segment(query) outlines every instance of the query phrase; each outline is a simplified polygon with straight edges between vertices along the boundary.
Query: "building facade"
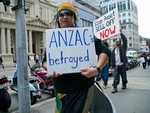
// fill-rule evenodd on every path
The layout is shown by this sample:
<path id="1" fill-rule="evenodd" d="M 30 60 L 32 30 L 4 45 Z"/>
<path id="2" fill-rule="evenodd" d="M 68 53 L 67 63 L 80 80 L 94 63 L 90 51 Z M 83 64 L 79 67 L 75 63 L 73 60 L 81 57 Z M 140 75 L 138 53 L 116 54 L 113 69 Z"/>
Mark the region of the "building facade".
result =
<path id="1" fill-rule="evenodd" d="M 26 0 L 25 4 L 25 8 L 27 9 L 25 16 L 26 26 L 26 37 L 27 43 L 26 41 L 27 47 L 27 53 L 33 61 L 34 57 L 34 54 L 38 54 L 41 58 L 42 55 L 43 47 L 45 47 L 45 38 L 45 29 L 51 28 L 53 26 L 51 26 L 54 20 L 55 15 L 57 8 L 53 3 L 46 0 Z M 13 61 L 16 61 L 16 42 L 15 29 L 16 31 L 15 22 L 15 11 L 12 11 L 10 7 L 8 8 L 7 13 L 2 3 L 0 3 L 0 54 L 3 58 L 5 67 L 13 66 Z M 13 1 L 11 1 L 11 6 L 15 6 L 15 0 Z"/>
<path id="2" fill-rule="evenodd" d="M 42 60 L 43 48 L 45 48 L 46 41 L 45 40 L 46 36 L 45 33 L 45 29 L 55 28 L 56 26 L 56 14 L 58 3 L 60 3 L 64 0 L 26 0 L 25 3 L 26 15 L 25 13 L 26 27 L 27 53 L 33 61 L 34 57 L 34 54 L 38 54 Z M 8 8 L 7 13 L 2 3 L 0 3 L 0 54 L 3 58 L 5 67 L 13 66 L 13 61 L 16 61 L 16 42 L 15 29 L 16 31 L 15 22 L 15 12 L 10 9 L 12 8 Z M 78 21 L 77 25 L 80 26 L 84 27 L 91 26 L 93 21 L 100 16 L 100 10 L 98 6 L 99 6 L 96 0 L 70 0 L 68 1 L 73 3 L 77 9 L 78 13 Z M 15 1 L 11 1 L 11 6 L 15 6 Z"/>
<path id="3" fill-rule="evenodd" d="M 116 0 L 105 0 L 106 2 L 105 6 L 100 7 L 99 0 L 67 0 L 75 5 L 78 13 L 78 20 L 77 25 L 81 27 L 92 27 L 92 25 L 93 21 L 100 17 L 101 15 L 106 13 L 116 7 L 118 7 L 119 13 L 119 17 L 122 30 L 128 40 L 128 49 L 135 49 L 135 51 L 138 47 L 138 39 L 137 41 L 138 33 L 138 19 L 137 8 L 133 1 L 131 0 L 121 0 L 118 2 L 113 2 Z M 25 16 L 26 24 L 26 36 L 27 52 L 31 59 L 34 59 L 34 54 L 38 54 L 42 60 L 43 48 L 45 48 L 46 41 L 45 43 L 45 41 L 46 37 L 45 32 L 46 29 L 56 28 L 56 13 L 58 4 L 64 1 L 65 0 L 26 0 L 25 3 L 26 12 Z M 16 61 L 16 39 L 15 32 L 16 28 L 15 23 L 15 12 L 10 9 L 9 7 L 7 13 L 2 3 L 0 3 L 0 55 L 3 57 L 5 66 L 13 66 L 13 61 Z M 15 6 L 15 1 L 11 1 L 11 6 Z M 112 46 L 113 45 L 113 41 L 111 40 L 110 42 Z"/>
<path id="4" fill-rule="evenodd" d="M 128 43 L 128 50 L 132 49 L 133 50 L 138 50 L 139 46 L 138 39 L 138 13 L 136 4 L 132 1 L 134 0 L 103 0 L 103 3 L 101 5 L 101 13 L 102 15 L 112 10 L 117 7 L 119 12 L 119 19 L 122 31 L 125 35 L 127 37 Z M 112 43 L 111 45 L 113 45 Z"/>

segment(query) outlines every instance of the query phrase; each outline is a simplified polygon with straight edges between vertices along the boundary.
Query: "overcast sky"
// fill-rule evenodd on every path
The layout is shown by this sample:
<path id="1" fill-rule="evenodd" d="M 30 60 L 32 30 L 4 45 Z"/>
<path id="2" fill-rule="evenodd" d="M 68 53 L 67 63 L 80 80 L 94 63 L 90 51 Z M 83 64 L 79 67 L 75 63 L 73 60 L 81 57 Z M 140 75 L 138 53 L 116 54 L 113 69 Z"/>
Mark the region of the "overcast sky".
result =
<path id="1" fill-rule="evenodd" d="M 138 21 L 139 27 L 139 35 L 144 36 L 142 37 L 150 38 L 150 11 L 149 13 L 150 9 L 150 1 L 148 0 L 133 0 L 137 6 L 138 8 L 138 15 L 139 23 Z"/>

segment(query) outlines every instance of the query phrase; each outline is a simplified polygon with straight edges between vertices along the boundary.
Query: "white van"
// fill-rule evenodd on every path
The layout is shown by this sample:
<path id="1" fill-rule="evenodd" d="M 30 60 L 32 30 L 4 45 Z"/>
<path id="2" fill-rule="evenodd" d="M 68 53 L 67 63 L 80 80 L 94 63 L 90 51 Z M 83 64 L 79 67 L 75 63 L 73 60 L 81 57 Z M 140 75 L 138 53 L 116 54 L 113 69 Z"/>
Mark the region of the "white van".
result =
<path id="1" fill-rule="evenodd" d="M 137 54 L 137 51 L 133 50 L 128 50 L 126 54 L 127 57 L 134 57 L 134 54 Z"/>

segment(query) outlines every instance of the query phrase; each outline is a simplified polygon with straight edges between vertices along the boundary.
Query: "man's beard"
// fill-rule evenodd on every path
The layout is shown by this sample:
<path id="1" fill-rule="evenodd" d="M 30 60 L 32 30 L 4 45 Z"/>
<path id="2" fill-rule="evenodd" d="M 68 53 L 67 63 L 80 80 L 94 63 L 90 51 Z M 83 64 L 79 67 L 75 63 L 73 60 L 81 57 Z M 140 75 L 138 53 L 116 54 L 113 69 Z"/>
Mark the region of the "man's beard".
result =
<path id="1" fill-rule="evenodd" d="M 115 45 L 118 47 L 122 46 L 121 45 L 121 43 Z"/>

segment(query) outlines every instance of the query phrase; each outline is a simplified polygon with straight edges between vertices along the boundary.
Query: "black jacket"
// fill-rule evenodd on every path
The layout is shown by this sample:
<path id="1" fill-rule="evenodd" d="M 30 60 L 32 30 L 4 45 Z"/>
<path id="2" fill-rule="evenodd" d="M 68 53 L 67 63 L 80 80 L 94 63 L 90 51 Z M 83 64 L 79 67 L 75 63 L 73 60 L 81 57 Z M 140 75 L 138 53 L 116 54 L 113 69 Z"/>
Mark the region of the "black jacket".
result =
<path id="1" fill-rule="evenodd" d="M 3 60 L 2 57 L 0 57 L 0 61 L 2 64 Z"/>
<path id="2" fill-rule="evenodd" d="M 119 49 L 120 53 L 120 59 L 122 63 L 123 61 L 123 64 L 126 64 L 127 62 L 126 52 L 127 48 L 127 40 L 125 36 L 121 33 L 120 36 L 121 34 L 121 38 L 123 43 Z M 112 50 L 111 59 L 111 65 L 114 69 L 116 65 L 115 56 L 115 51 L 116 47 Z"/>

